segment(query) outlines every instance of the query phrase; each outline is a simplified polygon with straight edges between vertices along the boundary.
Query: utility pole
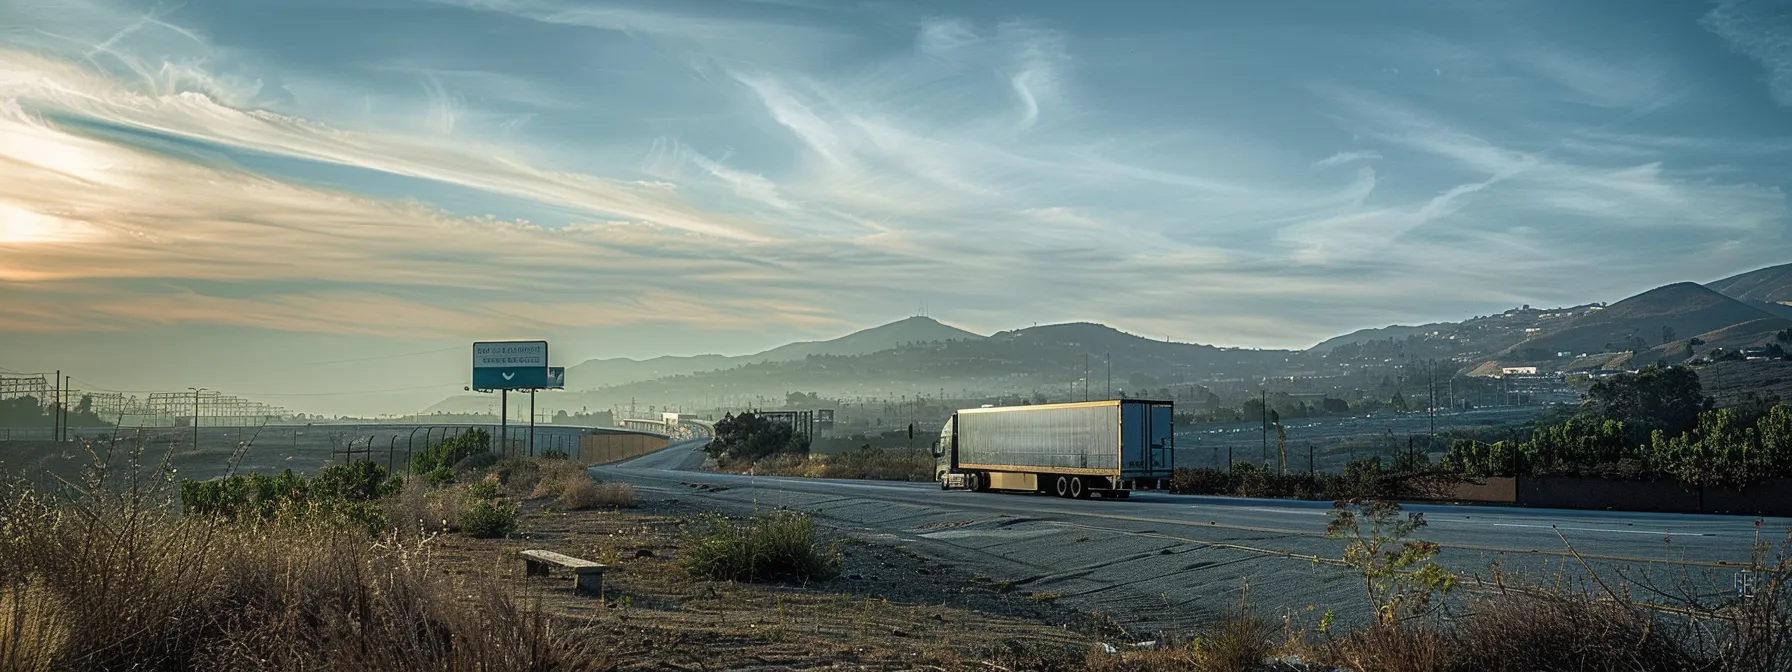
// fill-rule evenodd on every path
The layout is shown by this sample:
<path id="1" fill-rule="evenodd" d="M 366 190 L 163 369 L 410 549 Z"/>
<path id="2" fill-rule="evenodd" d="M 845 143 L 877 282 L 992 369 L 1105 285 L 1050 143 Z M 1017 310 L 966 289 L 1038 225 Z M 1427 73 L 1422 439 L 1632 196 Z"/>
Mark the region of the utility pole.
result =
<path id="1" fill-rule="evenodd" d="M 1432 359 L 1430 363 L 1428 381 L 1430 400 L 1428 406 L 1430 424 L 1427 443 L 1427 454 L 1435 449 L 1434 437 L 1435 433 L 1435 409 L 1437 399 L 1435 381 L 1436 360 Z"/>
<path id="2" fill-rule="evenodd" d="M 71 415 L 68 410 L 69 402 L 72 397 L 72 375 L 64 377 L 63 392 L 63 401 L 61 405 L 62 425 L 62 432 L 61 441 L 68 442 L 70 433 L 69 424 Z"/>
<path id="3" fill-rule="evenodd" d="M 193 388 L 188 388 L 193 391 L 195 396 L 194 406 L 193 427 L 193 449 L 197 452 L 199 445 L 200 402 L 200 396 L 201 392 L 206 391 L 205 388 Z"/>
<path id="4" fill-rule="evenodd" d="M 1104 363 L 1106 370 L 1106 390 L 1104 400 L 1112 399 L 1111 372 L 1111 352 L 1104 353 Z"/>
<path id="5" fill-rule="evenodd" d="M 51 436 L 52 440 L 59 440 L 61 431 L 60 429 L 61 415 L 60 411 L 61 401 L 61 386 L 63 378 L 59 370 L 57 369 L 53 383 L 55 386 L 51 402 L 51 409 L 52 429 Z"/>
<path id="6" fill-rule="evenodd" d="M 500 455 L 508 455 L 507 425 L 508 421 L 507 396 L 508 389 L 500 389 L 500 396 L 501 401 L 500 408 Z"/>
<path id="7" fill-rule="evenodd" d="M 536 410 L 535 404 L 536 396 L 536 390 L 530 389 L 530 421 L 528 439 L 528 453 L 532 458 L 535 454 L 535 424 L 536 420 L 535 416 Z"/>
<path id="8" fill-rule="evenodd" d="M 1089 401 L 1089 375 L 1090 371 L 1089 358 L 1089 353 L 1085 351 L 1085 374 L 1083 378 L 1084 386 L 1084 400 L 1085 402 Z"/>
<path id="9" fill-rule="evenodd" d="M 1262 455 L 1261 453 L 1262 464 L 1267 465 L 1267 431 L 1269 423 L 1268 418 L 1268 411 L 1266 403 L 1266 391 L 1260 390 L 1260 414 L 1262 445 Z"/>

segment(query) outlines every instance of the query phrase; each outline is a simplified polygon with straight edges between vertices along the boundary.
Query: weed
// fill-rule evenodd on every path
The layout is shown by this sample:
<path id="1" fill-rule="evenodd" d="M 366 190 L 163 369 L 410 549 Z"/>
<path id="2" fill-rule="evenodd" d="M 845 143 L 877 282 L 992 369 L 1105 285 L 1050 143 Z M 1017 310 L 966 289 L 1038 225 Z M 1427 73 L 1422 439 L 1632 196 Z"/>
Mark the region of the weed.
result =
<path id="1" fill-rule="evenodd" d="M 709 516 L 699 519 L 687 528 L 681 541 L 681 563 L 691 574 L 716 580 L 805 582 L 830 579 L 838 574 L 842 558 L 837 543 L 824 545 L 817 538 L 813 521 L 808 515 L 787 511 L 759 516 L 739 524 L 717 516 Z"/>
<path id="2" fill-rule="evenodd" d="M 599 484 L 587 477 L 568 483 L 563 489 L 556 503 L 565 510 L 585 510 L 609 506 L 622 507 L 632 507 L 636 505 L 636 495 L 633 487 L 625 483 L 609 483 Z"/>
<path id="3" fill-rule="evenodd" d="M 480 499 L 460 518 L 460 531 L 474 538 L 495 538 L 507 536 L 515 530 L 517 522 L 517 504 L 491 499 Z"/>

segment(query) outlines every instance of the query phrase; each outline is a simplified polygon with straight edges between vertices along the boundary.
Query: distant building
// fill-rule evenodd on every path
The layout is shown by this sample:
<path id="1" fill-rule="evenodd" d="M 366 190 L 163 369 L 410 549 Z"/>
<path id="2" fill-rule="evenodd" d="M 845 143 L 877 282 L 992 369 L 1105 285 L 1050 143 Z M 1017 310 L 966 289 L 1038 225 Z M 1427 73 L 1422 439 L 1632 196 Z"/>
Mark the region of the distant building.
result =
<path id="1" fill-rule="evenodd" d="M 1522 375 L 1533 376 L 1538 374 L 1538 367 L 1534 366 L 1518 366 L 1514 367 L 1501 367 L 1501 375 Z"/>

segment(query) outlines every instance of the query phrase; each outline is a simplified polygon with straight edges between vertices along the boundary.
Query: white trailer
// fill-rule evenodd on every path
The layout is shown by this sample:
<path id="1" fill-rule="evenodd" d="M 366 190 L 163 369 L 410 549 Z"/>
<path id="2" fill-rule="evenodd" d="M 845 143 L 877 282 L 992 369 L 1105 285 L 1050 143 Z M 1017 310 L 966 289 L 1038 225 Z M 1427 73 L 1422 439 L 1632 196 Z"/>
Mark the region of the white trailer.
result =
<path id="1" fill-rule="evenodd" d="M 1046 493 L 1077 499 L 1090 496 L 1125 497 L 1135 490 L 1166 489 L 1174 466 L 1172 402 L 1125 399 L 1107 401 L 961 409 L 946 421 L 933 448 L 937 477 L 943 489 L 991 490 Z"/>

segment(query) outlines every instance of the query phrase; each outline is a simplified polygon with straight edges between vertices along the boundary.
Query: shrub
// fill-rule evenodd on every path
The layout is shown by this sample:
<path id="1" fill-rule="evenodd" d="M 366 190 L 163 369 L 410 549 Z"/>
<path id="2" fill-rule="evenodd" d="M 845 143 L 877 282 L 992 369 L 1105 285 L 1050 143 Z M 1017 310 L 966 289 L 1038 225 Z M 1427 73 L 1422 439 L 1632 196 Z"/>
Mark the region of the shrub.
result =
<path id="1" fill-rule="evenodd" d="M 474 538 L 495 538 L 507 536 L 515 530 L 517 521 L 517 504 L 481 498 L 473 504 L 460 519 L 460 531 Z"/>
<path id="2" fill-rule="evenodd" d="M 455 473 L 450 467 L 444 466 L 440 466 L 423 473 L 425 480 L 433 487 L 444 487 L 453 482 L 455 477 Z"/>
<path id="3" fill-rule="evenodd" d="M 473 454 L 489 452 L 491 444 L 491 436 L 482 428 L 474 428 L 458 435 L 431 443 L 420 452 L 412 456 L 410 468 L 412 474 L 425 474 L 441 468 L 447 468 L 452 474 L 454 465 Z"/>
<path id="4" fill-rule="evenodd" d="M 718 580 L 804 582 L 831 579 L 839 573 L 841 557 L 837 544 L 823 545 L 817 538 L 813 521 L 808 515 L 789 511 L 779 511 L 738 523 L 716 516 L 703 517 L 687 528 L 681 540 L 681 565 L 693 575 Z"/>
<path id="5" fill-rule="evenodd" d="M 569 454 L 563 451 L 550 449 L 542 452 L 540 456 L 543 460 L 565 460 L 570 459 Z"/>
<path id="6" fill-rule="evenodd" d="M 1559 670 L 1615 670 L 1660 671 L 1700 669 L 1698 657 L 1685 650 L 1676 632 L 1638 606 L 1594 599 L 1583 593 L 1550 592 L 1529 594 L 1513 592 L 1478 601 L 1449 633 L 1457 669 L 1493 672 L 1525 672 Z"/>
<path id="7" fill-rule="evenodd" d="M 182 511 L 191 516 L 220 518 L 229 521 L 265 521 L 282 520 L 345 523 L 376 532 L 387 528 L 387 518 L 375 501 L 397 492 L 401 486 L 400 480 L 387 478 L 383 467 L 368 461 L 358 461 L 351 464 L 327 467 L 314 479 L 287 470 L 273 477 L 253 473 L 200 481 L 182 481 L 179 491 Z"/>
<path id="8" fill-rule="evenodd" d="M 1228 473 L 1219 469 L 1202 467 L 1200 468 L 1178 468 L 1173 471 L 1170 487 L 1173 492 L 1189 494 L 1229 494 L 1231 490 L 1231 481 Z"/>
<path id="9" fill-rule="evenodd" d="M 539 476 L 531 497 L 559 496 L 569 484 L 591 480 L 584 465 L 569 461 L 550 461 L 537 464 Z"/>
<path id="10" fill-rule="evenodd" d="M 600 484 L 587 478 L 566 484 L 557 501 L 558 506 L 567 510 L 583 510 L 599 508 L 604 506 L 631 507 L 636 506 L 636 494 L 633 487 L 625 483 L 608 483 Z"/>
<path id="11" fill-rule="evenodd" d="M 502 494 L 501 489 L 497 483 L 488 481 L 482 481 L 468 486 L 468 493 L 475 498 L 481 500 L 497 500 Z"/>
<path id="12" fill-rule="evenodd" d="M 476 452 L 465 457 L 452 464 L 451 469 L 458 474 L 483 471 L 499 463 L 503 458 L 493 452 Z"/>
<path id="13" fill-rule="evenodd" d="M 1264 662 L 1275 650 L 1276 646 L 1272 639 L 1276 630 L 1274 624 L 1256 616 L 1244 607 L 1226 612 L 1214 627 L 1193 643 L 1193 655 L 1197 668 L 1206 672 L 1248 672 L 1260 669 Z"/>

